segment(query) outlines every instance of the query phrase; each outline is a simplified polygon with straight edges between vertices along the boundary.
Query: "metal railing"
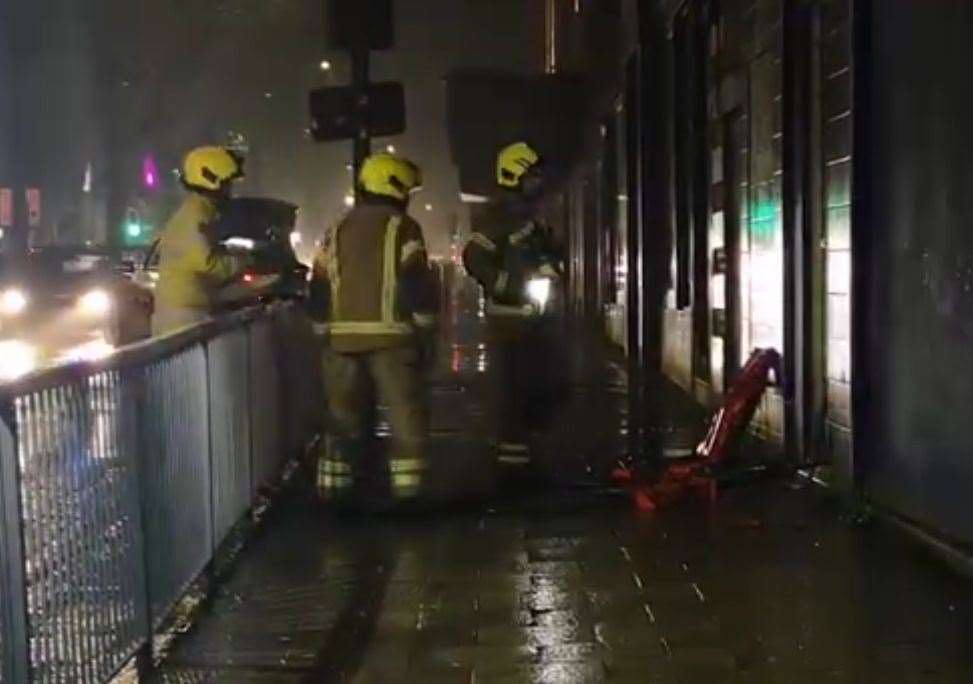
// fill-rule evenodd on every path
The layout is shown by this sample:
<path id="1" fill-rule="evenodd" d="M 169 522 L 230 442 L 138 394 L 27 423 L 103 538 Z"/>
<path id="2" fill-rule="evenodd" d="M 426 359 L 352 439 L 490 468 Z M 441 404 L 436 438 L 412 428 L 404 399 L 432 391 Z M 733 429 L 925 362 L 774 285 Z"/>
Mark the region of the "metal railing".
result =
<path id="1" fill-rule="evenodd" d="M 0 647 L 2 682 L 105 682 L 151 642 L 154 631 L 209 562 L 230 531 L 250 509 L 262 487 L 273 484 L 286 460 L 300 448 L 310 428 L 308 405 L 314 393 L 294 384 L 308 374 L 300 344 L 300 319 L 290 306 L 241 312 L 169 337 L 124 349 L 102 363 L 61 366 L 0 387 Z"/>

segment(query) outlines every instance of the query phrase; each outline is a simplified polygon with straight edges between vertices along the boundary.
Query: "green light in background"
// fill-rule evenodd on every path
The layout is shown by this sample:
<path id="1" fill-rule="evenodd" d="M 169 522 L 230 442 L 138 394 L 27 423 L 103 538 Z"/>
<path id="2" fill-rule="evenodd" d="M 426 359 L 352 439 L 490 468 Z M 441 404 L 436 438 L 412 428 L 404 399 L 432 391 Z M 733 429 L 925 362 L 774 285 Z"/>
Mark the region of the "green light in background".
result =
<path id="1" fill-rule="evenodd" d="M 135 222 L 129 222 L 126 227 L 126 232 L 129 237 L 134 238 L 139 238 L 142 234 L 142 224 Z"/>
<path id="2" fill-rule="evenodd" d="M 772 243 L 779 226 L 780 208 L 776 202 L 770 201 L 754 203 L 751 208 L 749 223 L 752 237 L 759 244 L 765 244 Z"/>

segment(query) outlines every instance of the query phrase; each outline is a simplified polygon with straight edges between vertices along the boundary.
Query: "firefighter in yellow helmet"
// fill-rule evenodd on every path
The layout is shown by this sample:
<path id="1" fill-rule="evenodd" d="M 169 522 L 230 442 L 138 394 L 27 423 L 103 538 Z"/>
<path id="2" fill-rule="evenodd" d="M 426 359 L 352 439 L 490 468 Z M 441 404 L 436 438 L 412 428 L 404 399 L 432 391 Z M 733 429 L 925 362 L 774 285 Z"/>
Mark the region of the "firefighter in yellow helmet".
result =
<path id="1" fill-rule="evenodd" d="M 191 325 L 205 319 L 212 313 L 219 290 L 239 274 L 245 264 L 216 245 L 211 230 L 223 206 L 230 197 L 231 184 L 243 177 L 242 159 L 226 148 L 211 146 L 197 148 L 186 154 L 181 172 L 181 180 L 188 193 L 182 204 L 163 229 L 158 242 L 159 278 L 155 293 L 155 308 L 152 324 L 153 334 L 160 335 Z"/>
<path id="2" fill-rule="evenodd" d="M 314 261 L 308 308 L 317 334 L 325 340 L 323 362 L 331 431 L 318 460 L 318 490 L 325 500 L 348 501 L 355 479 L 366 485 L 356 498 L 371 504 L 414 499 L 420 493 L 426 466 L 428 419 L 422 374 L 423 352 L 436 323 L 437 300 L 421 227 L 407 212 L 411 195 L 421 187 L 421 172 L 413 162 L 393 155 L 380 154 L 369 157 L 362 166 L 359 179 L 359 201 L 326 238 Z M 388 473 L 371 482 L 363 467 L 374 426 L 371 421 L 378 401 L 387 407 L 391 431 L 391 451 L 387 459 Z"/>
<path id="3" fill-rule="evenodd" d="M 473 236 L 465 247 L 463 257 L 466 270 L 482 287 L 486 303 L 487 332 L 493 355 L 492 411 L 496 426 L 497 457 L 501 464 L 524 465 L 530 462 L 529 435 L 550 416 L 552 379 L 544 371 L 554 363 L 556 348 L 549 343 L 551 336 L 550 296 L 556 289 L 561 276 L 561 257 L 548 227 L 536 218 L 545 178 L 541 156 L 528 142 L 517 142 L 501 149 L 496 158 L 496 180 L 501 195 L 473 217 Z"/>

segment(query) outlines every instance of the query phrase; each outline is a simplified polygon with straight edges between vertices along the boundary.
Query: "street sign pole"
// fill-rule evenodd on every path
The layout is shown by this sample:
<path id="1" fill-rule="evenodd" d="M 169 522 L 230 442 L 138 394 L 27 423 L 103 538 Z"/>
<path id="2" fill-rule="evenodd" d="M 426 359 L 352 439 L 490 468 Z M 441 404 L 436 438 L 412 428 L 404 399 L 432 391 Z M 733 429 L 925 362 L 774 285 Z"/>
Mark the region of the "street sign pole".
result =
<path id="1" fill-rule="evenodd" d="M 356 92 L 356 96 L 359 100 L 359 111 L 367 111 L 367 104 L 370 76 L 370 50 L 366 47 L 359 47 L 351 50 L 352 72 L 352 86 Z M 353 180 L 356 198 L 360 195 L 358 180 L 361 168 L 365 160 L 371 154 L 371 140 L 367 121 L 359 120 L 359 128 L 353 143 Z"/>
<path id="2" fill-rule="evenodd" d="M 361 191 L 357 183 L 363 163 L 371 153 L 372 138 L 401 134 L 405 129 L 405 100 L 402 84 L 398 82 L 370 83 L 370 51 L 375 50 L 390 50 L 394 45 L 394 0 L 325 0 L 327 16 L 327 40 L 331 48 L 345 50 L 350 58 L 352 72 L 350 85 L 343 87 L 330 86 L 316 89 L 309 94 L 313 139 L 319 142 L 351 139 L 353 147 L 352 164 L 355 197 L 360 199 Z"/>

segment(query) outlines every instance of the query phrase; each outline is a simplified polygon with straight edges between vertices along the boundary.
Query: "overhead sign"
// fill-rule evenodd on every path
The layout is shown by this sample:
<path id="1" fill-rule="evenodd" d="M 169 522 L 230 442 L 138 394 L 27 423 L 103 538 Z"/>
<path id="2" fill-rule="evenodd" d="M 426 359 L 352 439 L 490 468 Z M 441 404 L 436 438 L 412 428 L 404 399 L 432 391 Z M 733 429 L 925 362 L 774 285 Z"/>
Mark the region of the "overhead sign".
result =
<path id="1" fill-rule="evenodd" d="M 14 220 L 14 196 L 11 188 L 0 188 L 0 228 L 9 228 L 13 226 Z"/>
<path id="2" fill-rule="evenodd" d="M 314 139 L 320 142 L 354 139 L 364 135 L 368 137 L 381 137 L 398 135 L 404 132 L 406 125 L 404 88 L 401 83 L 395 82 L 374 83 L 364 89 L 349 86 L 319 88 L 310 93 L 311 130 Z"/>

